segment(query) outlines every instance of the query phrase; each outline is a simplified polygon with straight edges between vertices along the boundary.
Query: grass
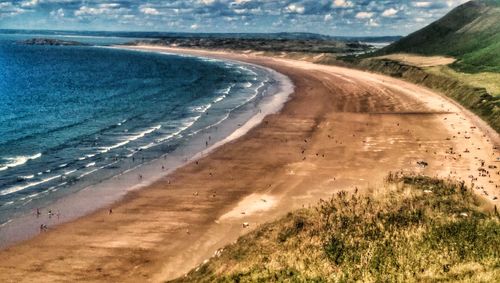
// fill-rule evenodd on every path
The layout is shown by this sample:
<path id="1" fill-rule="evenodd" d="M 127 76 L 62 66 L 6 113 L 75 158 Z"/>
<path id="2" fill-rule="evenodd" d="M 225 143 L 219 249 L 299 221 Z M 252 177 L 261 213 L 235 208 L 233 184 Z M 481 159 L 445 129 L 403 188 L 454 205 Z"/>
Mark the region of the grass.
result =
<path id="1" fill-rule="evenodd" d="M 483 39 L 479 37 L 471 39 L 471 42 L 484 42 L 481 44 L 474 45 L 469 43 L 468 49 L 462 50 L 458 50 L 453 53 L 448 53 L 459 58 L 459 60 L 450 66 L 458 71 L 470 73 L 487 72 L 493 72 L 500 73 L 500 56 L 498 56 L 500 49 L 500 33 L 499 33 L 492 37 Z M 500 12 L 497 12 L 496 18 L 500 19 Z M 500 32 L 499 28 L 496 29 Z"/>
<path id="2" fill-rule="evenodd" d="M 211 259 L 175 282 L 396 282 L 497 282 L 500 278 L 500 225 L 498 212 L 489 209 L 463 184 L 420 176 L 403 176 L 392 173 L 387 179 L 387 186 L 366 195 L 340 192 L 327 201 L 322 201 L 315 207 L 290 213 L 275 222 L 263 225 L 224 249 Z"/>
<path id="3" fill-rule="evenodd" d="M 433 67 L 425 68 L 426 71 L 432 74 L 440 75 L 444 75 L 451 78 L 461 81 L 467 84 L 475 87 L 484 88 L 492 95 L 496 97 L 500 97 L 500 73 L 486 72 L 475 73 L 473 74 L 459 72 L 447 66 L 437 66 Z"/>

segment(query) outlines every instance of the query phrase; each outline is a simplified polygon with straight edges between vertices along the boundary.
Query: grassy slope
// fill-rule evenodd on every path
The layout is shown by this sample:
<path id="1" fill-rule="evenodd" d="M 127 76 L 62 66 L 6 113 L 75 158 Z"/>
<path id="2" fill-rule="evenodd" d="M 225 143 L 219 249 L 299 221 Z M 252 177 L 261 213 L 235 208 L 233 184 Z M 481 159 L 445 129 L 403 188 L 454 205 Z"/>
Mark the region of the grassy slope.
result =
<path id="1" fill-rule="evenodd" d="M 317 207 L 296 211 L 273 223 L 266 224 L 227 247 L 207 262 L 174 282 L 311 282 L 349 282 L 353 281 L 372 282 L 433 282 L 437 281 L 470 282 L 497 282 L 500 278 L 500 224 L 498 213 L 485 211 L 481 206 L 481 202 L 466 188 L 459 184 L 422 177 L 402 177 L 391 175 L 384 194 L 374 192 L 370 196 L 350 195 L 341 192 L 328 201 L 321 202 Z"/>
<path id="2" fill-rule="evenodd" d="M 451 68 L 447 66 L 436 66 L 432 67 L 427 67 L 423 69 L 432 74 L 441 75 L 461 81 L 471 86 L 480 88 L 484 88 L 492 95 L 496 97 L 500 97 L 500 73 L 487 72 L 473 73 L 472 74 L 468 73 L 458 72 Z"/>
<path id="3" fill-rule="evenodd" d="M 405 52 L 427 55 L 449 55 L 460 59 L 452 66 L 459 70 L 469 72 L 489 71 L 490 72 L 500 72 L 500 28 L 500 0 L 474 0 L 458 7 L 439 20 L 381 50 L 376 54 L 385 54 Z"/>

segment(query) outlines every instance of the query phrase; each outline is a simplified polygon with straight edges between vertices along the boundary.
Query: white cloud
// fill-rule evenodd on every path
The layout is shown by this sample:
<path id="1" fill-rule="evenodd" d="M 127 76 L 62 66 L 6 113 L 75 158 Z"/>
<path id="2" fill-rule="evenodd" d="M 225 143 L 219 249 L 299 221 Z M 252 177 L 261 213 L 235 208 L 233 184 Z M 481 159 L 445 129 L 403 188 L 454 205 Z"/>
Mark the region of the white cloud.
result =
<path id="1" fill-rule="evenodd" d="M 199 26 L 198 24 L 192 24 L 190 27 L 191 29 L 196 30 L 200 27 Z"/>
<path id="2" fill-rule="evenodd" d="M 160 15 L 160 13 L 156 8 L 148 7 L 140 7 L 140 11 L 144 14 L 149 15 Z"/>
<path id="3" fill-rule="evenodd" d="M 104 4 L 99 4 L 99 7 L 104 8 L 116 8 L 120 7 L 120 4 L 116 3 L 102 3 Z"/>
<path id="4" fill-rule="evenodd" d="M 468 1 L 469 0 L 448 0 L 450 1 L 446 1 L 446 3 L 448 7 L 452 7 L 457 5 L 462 4 Z"/>
<path id="5" fill-rule="evenodd" d="M 115 3 L 104 3 L 96 6 L 97 7 L 81 6 L 79 9 L 75 10 L 73 14 L 78 17 L 92 16 L 103 15 L 103 14 L 108 16 L 109 17 L 115 17 L 119 14 L 122 14 L 129 11 L 130 9 L 125 8 L 121 8 L 119 4 Z"/>
<path id="6" fill-rule="evenodd" d="M 6 17 L 9 16 L 16 16 L 24 13 L 28 11 L 28 10 L 23 9 L 16 6 L 11 2 L 0 2 L 0 18 Z"/>
<path id="7" fill-rule="evenodd" d="M 215 3 L 215 0 L 199 0 L 200 3 L 206 5 L 211 5 Z"/>
<path id="8" fill-rule="evenodd" d="M 382 16 L 387 17 L 392 17 L 396 15 L 399 11 L 393 8 L 388 8 L 390 9 L 386 9 L 382 14 Z"/>
<path id="9" fill-rule="evenodd" d="M 359 12 L 354 16 L 358 19 L 367 19 L 372 18 L 373 14 L 374 13 L 368 12 Z"/>
<path id="10" fill-rule="evenodd" d="M 239 5 L 242 4 L 253 1 L 251 0 L 236 0 L 230 4 L 235 4 Z"/>
<path id="11" fill-rule="evenodd" d="M 366 24 L 367 26 L 372 27 L 379 27 L 380 25 L 377 21 L 371 18 L 370 19 Z"/>
<path id="12" fill-rule="evenodd" d="M 339 7 L 344 8 L 353 7 L 353 5 L 351 1 L 341 0 L 334 0 L 333 2 L 333 6 L 335 7 Z"/>
<path id="13" fill-rule="evenodd" d="M 0 2 L 0 9 L 2 9 L 9 8 L 13 6 L 12 3 L 8 2 Z"/>
<path id="14" fill-rule="evenodd" d="M 21 7 L 27 8 L 32 7 L 34 7 L 38 5 L 39 4 L 39 0 L 28 0 L 30 1 L 25 1 L 21 2 Z"/>
<path id="15" fill-rule="evenodd" d="M 414 1 L 413 6 L 421 8 L 426 8 L 431 6 L 433 4 L 430 2 L 422 1 L 420 2 L 415 2 Z"/>
<path id="16" fill-rule="evenodd" d="M 290 4 L 286 7 L 285 12 L 290 13 L 302 14 L 306 11 L 305 10 L 304 6 L 301 5 L 296 3 L 291 3 L 293 4 Z"/>
<path id="17" fill-rule="evenodd" d="M 75 17 L 76 16 L 91 15 L 96 15 L 101 14 L 103 13 L 102 9 L 88 7 L 86 6 L 81 6 L 79 9 L 74 12 Z"/>
<path id="18" fill-rule="evenodd" d="M 305 30 L 313 32 L 332 34 L 332 27 L 338 27 L 341 34 L 357 33 L 355 34 L 369 33 L 367 27 L 378 26 L 389 29 L 388 33 L 398 32 L 402 34 L 413 31 L 426 23 L 441 17 L 454 6 L 462 3 L 468 0 L 407 0 L 403 1 L 389 0 L 233 0 L 181 0 L 155 1 L 149 0 L 141 1 L 119 0 L 0 0 L 0 26 L 11 27 L 16 26 L 35 27 L 38 21 L 48 23 L 42 28 L 49 28 L 53 23 L 48 20 L 60 19 L 63 13 L 65 21 L 74 23 L 76 28 L 84 28 L 88 25 L 93 28 L 101 27 L 120 28 L 115 24 L 129 21 L 123 28 L 134 28 L 138 26 L 153 26 L 157 29 L 169 29 L 175 21 L 177 30 L 189 30 L 191 25 L 204 31 L 253 31 L 257 32 L 274 31 L 288 31 Z M 250 29 L 243 26 L 247 22 L 251 25 Z"/>
<path id="19" fill-rule="evenodd" d="M 57 9 L 59 10 L 54 10 L 50 12 L 50 15 L 55 18 L 63 18 L 65 15 L 64 10 L 61 8 Z"/>

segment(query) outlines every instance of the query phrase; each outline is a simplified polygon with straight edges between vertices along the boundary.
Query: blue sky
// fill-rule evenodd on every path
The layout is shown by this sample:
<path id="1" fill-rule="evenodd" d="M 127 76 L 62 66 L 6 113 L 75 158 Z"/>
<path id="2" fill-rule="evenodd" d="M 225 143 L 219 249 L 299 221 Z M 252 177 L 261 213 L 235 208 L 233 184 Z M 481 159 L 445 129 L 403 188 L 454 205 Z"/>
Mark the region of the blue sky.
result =
<path id="1" fill-rule="evenodd" d="M 227 32 L 278 32 L 283 31 L 298 32 L 311 32 L 334 35 L 405 35 L 422 27 L 439 18 L 466 0 L 383 0 L 379 1 L 359 0 L 185 0 L 143 1 L 123 0 L 111 1 L 89 0 L 82 1 L 68 0 L 0 0 L 0 28 L 37 29 L 117 30 L 144 31 Z"/>

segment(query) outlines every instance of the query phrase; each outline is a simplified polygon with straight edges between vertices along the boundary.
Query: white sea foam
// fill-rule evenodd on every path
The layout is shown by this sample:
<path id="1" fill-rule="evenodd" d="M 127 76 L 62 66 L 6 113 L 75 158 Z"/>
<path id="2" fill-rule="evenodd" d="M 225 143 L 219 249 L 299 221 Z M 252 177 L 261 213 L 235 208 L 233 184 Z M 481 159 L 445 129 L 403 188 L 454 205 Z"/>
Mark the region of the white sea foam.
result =
<path id="1" fill-rule="evenodd" d="M 50 188 L 46 191 L 49 192 L 54 192 L 58 190 L 57 186 L 54 186 Z"/>
<path id="2" fill-rule="evenodd" d="M 64 173 L 64 175 L 68 175 L 73 173 L 77 171 L 76 169 L 72 170 L 71 170 Z"/>
<path id="3" fill-rule="evenodd" d="M 34 182 L 23 185 L 15 186 L 0 191 L 0 196 L 6 195 L 21 191 L 31 187 L 45 183 L 58 178 L 62 176 L 61 175 L 58 175 L 54 176 Z"/>
<path id="4" fill-rule="evenodd" d="M 224 117 L 215 123 L 207 126 L 203 128 L 193 132 L 189 134 L 190 136 L 195 135 L 204 130 L 217 126 L 229 118 L 232 111 L 244 105 L 257 97 L 257 95 L 261 92 L 258 90 L 264 86 L 264 82 L 261 82 L 259 86 L 259 87 L 256 88 L 253 95 L 247 98 L 244 102 L 237 106 L 229 110 Z"/>
<path id="5" fill-rule="evenodd" d="M 25 180 L 34 178 L 34 175 L 28 175 L 24 176 L 20 176 L 20 178 Z"/>
<path id="6" fill-rule="evenodd" d="M 226 95 L 230 93 L 231 89 L 235 86 L 235 84 L 231 84 L 230 86 L 225 89 L 222 93 L 226 94 Z"/>
<path id="7" fill-rule="evenodd" d="M 178 135 L 193 125 L 201 116 L 202 115 L 198 116 L 192 117 L 186 119 L 186 121 L 182 123 L 182 125 L 177 131 L 166 136 L 155 140 L 156 143 L 160 143 L 164 141 L 168 140 Z"/>
<path id="8" fill-rule="evenodd" d="M 90 167 L 95 166 L 96 163 L 94 162 L 92 162 L 85 165 L 86 168 Z"/>
<path id="9" fill-rule="evenodd" d="M 49 192 L 54 192 L 58 190 L 58 188 L 59 188 L 69 183 L 65 182 L 64 182 L 54 186 L 53 186 L 47 189 L 48 190 L 44 192 L 40 192 L 32 194 L 29 195 L 21 198 L 18 200 L 24 200 L 28 199 L 29 200 L 25 203 L 24 204 L 28 203 L 34 199 L 32 198 L 34 198 L 42 194 L 45 194 Z"/>
<path id="10" fill-rule="evenodd" d="M 0 167 L 0 171 L 3 171 L 8 169 L 11 168 L 22 165 L 29 161 L 29 160 L 33 160 L 41 157 L 42 155 L 41 153 L 37 153 L 37 154 L 29 156 L 24 156 L 8 157 L 4 159 L 8 162 Z"/>
<path id="11" fill-rule="evenodd" d="M 161 128 L 161 125 L 158 125 L 138 133 L 137 134 L 128 136 L 128 138 L 118 143 L 111 146 L 105 147 L 101 147 L 100 150 L 101 153 L 109 152 L 111 150 L 116 148 L 121 147 L 131 142 L 141 138 L 158 130 Z"/>
<path id="12" fill-rule="evenodd" d="M 150 148 L 156 145 L 157 144 L 153 142 L 146 145 L 142 146 L 139 147 L 140 150 L 145 150 Z"/>
<path id="13" fill-rule="evenodd" d="M 244 105 L 249 102 L 253 100 L 260 94 L 260 90 L 265 84 L 265 82 L 260 82 L 259 86 L 254 89 L 254 91 L 253 95 L 249 96 L 243 103 L 238 106 L 239 107 Z"/>
<path id="14" fill-rule="evenodd" d="M 193 132 L 188 135 L 191 136 L 192 136 L 197 134 L 202 131 L 206 130 L 213 127 L 217 126 L 223 122 L 228 119 L 231 113 L 231 111 L 228 111 L 224 117 L 217 122 L 213 124 L 207 126 L 203 128 Z"/>
<path id="15" fill-rule="evenodd" d="M 204 113 L 213 105 L 210 103 L 204 105 L 191 107 L 191 111 L 202 113 Z"/>
<path id="16" fill-rule="evenodd" d="M 252 70 L 245 66 L 239 66 L 238 68 L 246 72 L 255 76 L 259 75 L 258 74 Z"/>
<path id="17" fill-rule="evenodd" d="M 13 221 L 14 220 L 10 219 L 5 222 L 1 224 L 0 223 L 0 227 L 3 227 Z"/>
<path id="18" fill-rule="evenodd" d="M 90 171 L 86 172 L 81 175 L 76 178 L 79 179 L 80 179 L 99 170 L 101 169 L 99 168 L 95 168 L 97 169 L 94 169 Z"/>
<path id="19" fill-rule="evenodd" d="M 226 98 L 226 95 L 222 95 L 217 97 L 213 100 L 213 103 L 217 103 L 221 101 L 225 98 Z"/>
<path id="20" fill-rule="evenodd" d="M 227 96 L 231 91 L 235 84 L 232 84 L 226 88 L 222 91 L 220 92 L 223 94 L 217 97 L 213 100 L 213 103 L 217 103 L 221 101 L 225 98 L 227 97 Z"/>

